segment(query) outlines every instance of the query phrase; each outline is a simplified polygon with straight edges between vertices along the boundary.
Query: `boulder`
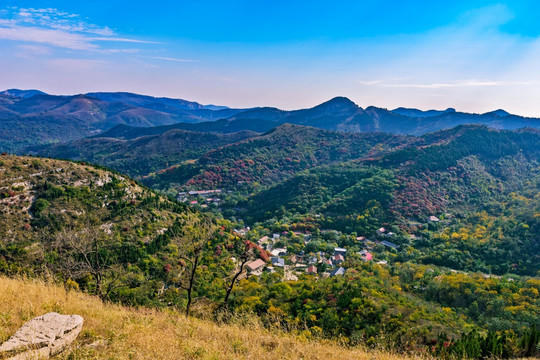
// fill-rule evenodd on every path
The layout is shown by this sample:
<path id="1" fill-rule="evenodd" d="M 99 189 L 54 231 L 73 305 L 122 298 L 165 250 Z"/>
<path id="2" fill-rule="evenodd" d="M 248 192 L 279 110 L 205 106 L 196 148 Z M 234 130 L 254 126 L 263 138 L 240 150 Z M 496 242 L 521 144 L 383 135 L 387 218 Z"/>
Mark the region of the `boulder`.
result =
<path id="1" fill-rule="evenodd" d="M 83 317 L 76 315 L 62 315 L 53 312 L 42 315 L 31 320 L 26 323 L 9 339 L 0 346 L 0 359 L 16 360 L 39 359 L 44 359 L 55 355 L 66 349 L 75 339 L 81 331 L 83 323 Z"/>

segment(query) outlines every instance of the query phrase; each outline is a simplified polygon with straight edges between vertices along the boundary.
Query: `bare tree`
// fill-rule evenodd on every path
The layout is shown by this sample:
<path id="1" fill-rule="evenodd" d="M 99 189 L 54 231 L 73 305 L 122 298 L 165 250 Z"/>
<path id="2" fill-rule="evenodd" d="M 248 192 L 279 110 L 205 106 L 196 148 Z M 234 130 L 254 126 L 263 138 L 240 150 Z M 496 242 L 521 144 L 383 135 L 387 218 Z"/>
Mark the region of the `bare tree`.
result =
<path id="1" fill-rule="evenodd" d="M 196 280 L 196 275 L 203 255 L 203 251 L 206 243 L 214 237 L 218 227 L 208 218 L 204 217 L 190 220 L 182 227 L 173 227 L 169 230 L 172 232 L 172 242 L 179 248 L 178 258 L 183 261 L 183 265 L 178 275 L 178 281 L 176 285 L 181 289 L 185 290 L 187 294 L 187 300 L 185 312 L 185 316 L 188 317 L 190 313 L 190 308 L 193 301 L 193 293 Z"/>
<path id="2" fill-rule="evenodd" d="M 111 253 L 112 239 L 105 236 L 104 232 L 91 226 L 87 226 L 84 230 L 64 229 L 50 236 L 48 240 L 43 242 L 45 249 L 48 254 L 48 267 L 53 273 L 60 274 L 66 288 L 68 280 L 77 279 L 81 279 L 87 276 L 91 276 L 95 284 L 95 293 L 103 299 L 107 299 L 112 290 L 116 289 L 118 281 L 124 273 L 122 267 L 113 260 Z"/>

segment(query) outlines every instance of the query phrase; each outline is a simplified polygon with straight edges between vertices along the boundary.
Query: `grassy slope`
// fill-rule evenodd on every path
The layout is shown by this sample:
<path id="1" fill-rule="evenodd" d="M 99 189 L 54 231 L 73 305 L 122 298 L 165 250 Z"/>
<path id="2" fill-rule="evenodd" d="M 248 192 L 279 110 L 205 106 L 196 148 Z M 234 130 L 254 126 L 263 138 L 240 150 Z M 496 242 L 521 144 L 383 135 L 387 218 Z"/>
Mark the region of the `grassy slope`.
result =
<path id="1" fill-rule="evenodd" d="M 58 357 L 66 359 L 255 359 L 359 359 L 386 360 L 409 359 L 409 357 L 381 352 L 368 351 L 358 348 L 344 348 L 335 343 L 324 341 L 309 341 L 278 332 L 270 332 L 253 323 L 242 326 L 238 325 L 218 325 L 214 323 L 192 318 L 186 319 L 178 313 L 144 308 L 136 309 L 110 304 L 105 304 L 97 298 L 76 292 L 66 294 L 63 288 L 38 281 L 10 279 L 0 276 L 0 342 L 7 340 L 23 323 L 34 317 L 44 313 L 54 311 L 64 314 L 80 314 L 85 320 L 83 330 L 71 348 Z M 98 346 L 86 346 L 97 341 L 102 343 Z"/>

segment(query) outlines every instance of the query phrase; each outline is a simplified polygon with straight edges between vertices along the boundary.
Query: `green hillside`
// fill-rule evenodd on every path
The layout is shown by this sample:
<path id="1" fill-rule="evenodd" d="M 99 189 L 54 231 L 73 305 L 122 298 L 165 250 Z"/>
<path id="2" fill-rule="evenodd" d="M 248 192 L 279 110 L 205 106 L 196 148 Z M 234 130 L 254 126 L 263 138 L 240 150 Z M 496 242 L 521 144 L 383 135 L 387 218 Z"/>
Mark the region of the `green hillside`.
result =
<path id="1" fill-rule="evenodd" d="M 128 140 L 123 140 L 105 137 L 97 137 L 78 140 L 67 143 L 48 146 L 40 148 L 37 152 L 43 156 L 76 160 L 82 160 L 97 164 L 103 165 L 134 177 L 146 176 L 155 171 L 163 170 L 173 165 L 180 164 L 187 160 L 197 159 L 212 149 L 258 135 L 254 132 L 245 131 L 229 134 L 219 134 L 187 131 L 176 129 L 161 134 L 146 136 Z"/>
<path id="2" fill-rule="evenodd" d="M 538 185 L 540 181 L 540 135 L 535 132 L 499 132 L 480 127 L 468 127 L 446 132 L 441 142 L 441 134 L 427 136 L 414 144 L 434 142 L 429 146 L 413 146 L 384 155 L 380 159 L 350 162 L 314 168 L 252 195 L 232 206 L 244 208 L 237 214 L 250 224 L 285 217 L 317 224 L 319 228 L 335 229 L 348 233 L 375 235 L 375 230 L 382 226 L 393 225 L 396 236 L 393 241 L 399 245 L 411 247 L 411 252 L 400 256 L 400 261 L 413 261 L 444 266 L 460 270 L 493 272 L 502 275 L 508 272 L 535 275 L 540 269 L 540 233 Z M 436 215 L 443 220 L 428 225 L 428 217 Z M 416 241 L 411 239 L 410 235 L 415 233 L 426 238 Z"/>
<path id="3" fill-rule="evenodd" d="M 173 168 L 156 176 L 143 180 L 148 186 L 164 189 L 173 186 L 189 187 L 205 189 L 219 187 L 252 189 L 260 185 L 267 186 L 280 182 L 301 171 L 322 165 L 350 160 L 373 155 L 390 148 L 411 142 L 410 138 L 379 133 L 365 134 L 332 132 L 303 126 L 284 124 L 262 135 L 208 152 L 193 163 Z"/>

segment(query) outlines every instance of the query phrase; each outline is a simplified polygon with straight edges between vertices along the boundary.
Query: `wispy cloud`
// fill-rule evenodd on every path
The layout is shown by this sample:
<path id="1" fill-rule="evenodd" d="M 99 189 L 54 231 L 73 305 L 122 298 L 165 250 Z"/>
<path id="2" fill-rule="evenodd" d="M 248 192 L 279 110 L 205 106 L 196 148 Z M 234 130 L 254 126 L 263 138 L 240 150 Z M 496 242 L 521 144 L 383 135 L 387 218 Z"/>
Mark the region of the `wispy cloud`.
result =
<path id="1" fill-rule="evenodd" d="M 135 39 L 118 37 L 113 30 L 106 26 L 100 26 L 86 22 L 78 15 L 65 12 L 52 8 L 41 9 L 12 7 L 3 10 L 0 14 L 0 39 L 39 44 L 74 50 L 97 51 L 101 49 L 99 42 L 146 43 L 151 42 Z"/>
<path id="2" fill-rule="evenodd" d="M 160 60 L 176 62 L 200 62 L 200 60 L 190 59 L 183 59 L 167 57 L 151 57 L 149 58 Z"/>
<path id="3" fill-rule="evenodd" d="M 514 81 L 484 80 L 469 79 L 471 80 L 459 80 L 454 82 L 436 83 L 404 83 L 386 82 L 383 80 L 379 80 L 357 81 L 361 84 L 367 86 L 377 86 L 395 88 L 409 88 L 432 89 L 448 88 L 467 87 L 491 87 L 496 86 L 519 85 L 534 85 L 538 84 L 534 82 Z"/>
<path id="4" fill-rule="evenodd" d="M 157 44 L 158 42 L 142 40 L 126 38 L 114 37 L 92 37 L 94 38 L 90 38 L 90 40 L 97 41 L 121 42 L 133 43 L 148 44 Z"/>
<path id="5" fill-rule="evenodd" d="M 24 42 L 37 43 L 75 50 L 97 50 L 98 46 L 92 43 L 88 38 L 83 35 L 65 32 L 66 31 L 51 29 L 45 29 L 34 27 L 13 26 L 11 27 L 0 27 L 0 39 Z"/>

